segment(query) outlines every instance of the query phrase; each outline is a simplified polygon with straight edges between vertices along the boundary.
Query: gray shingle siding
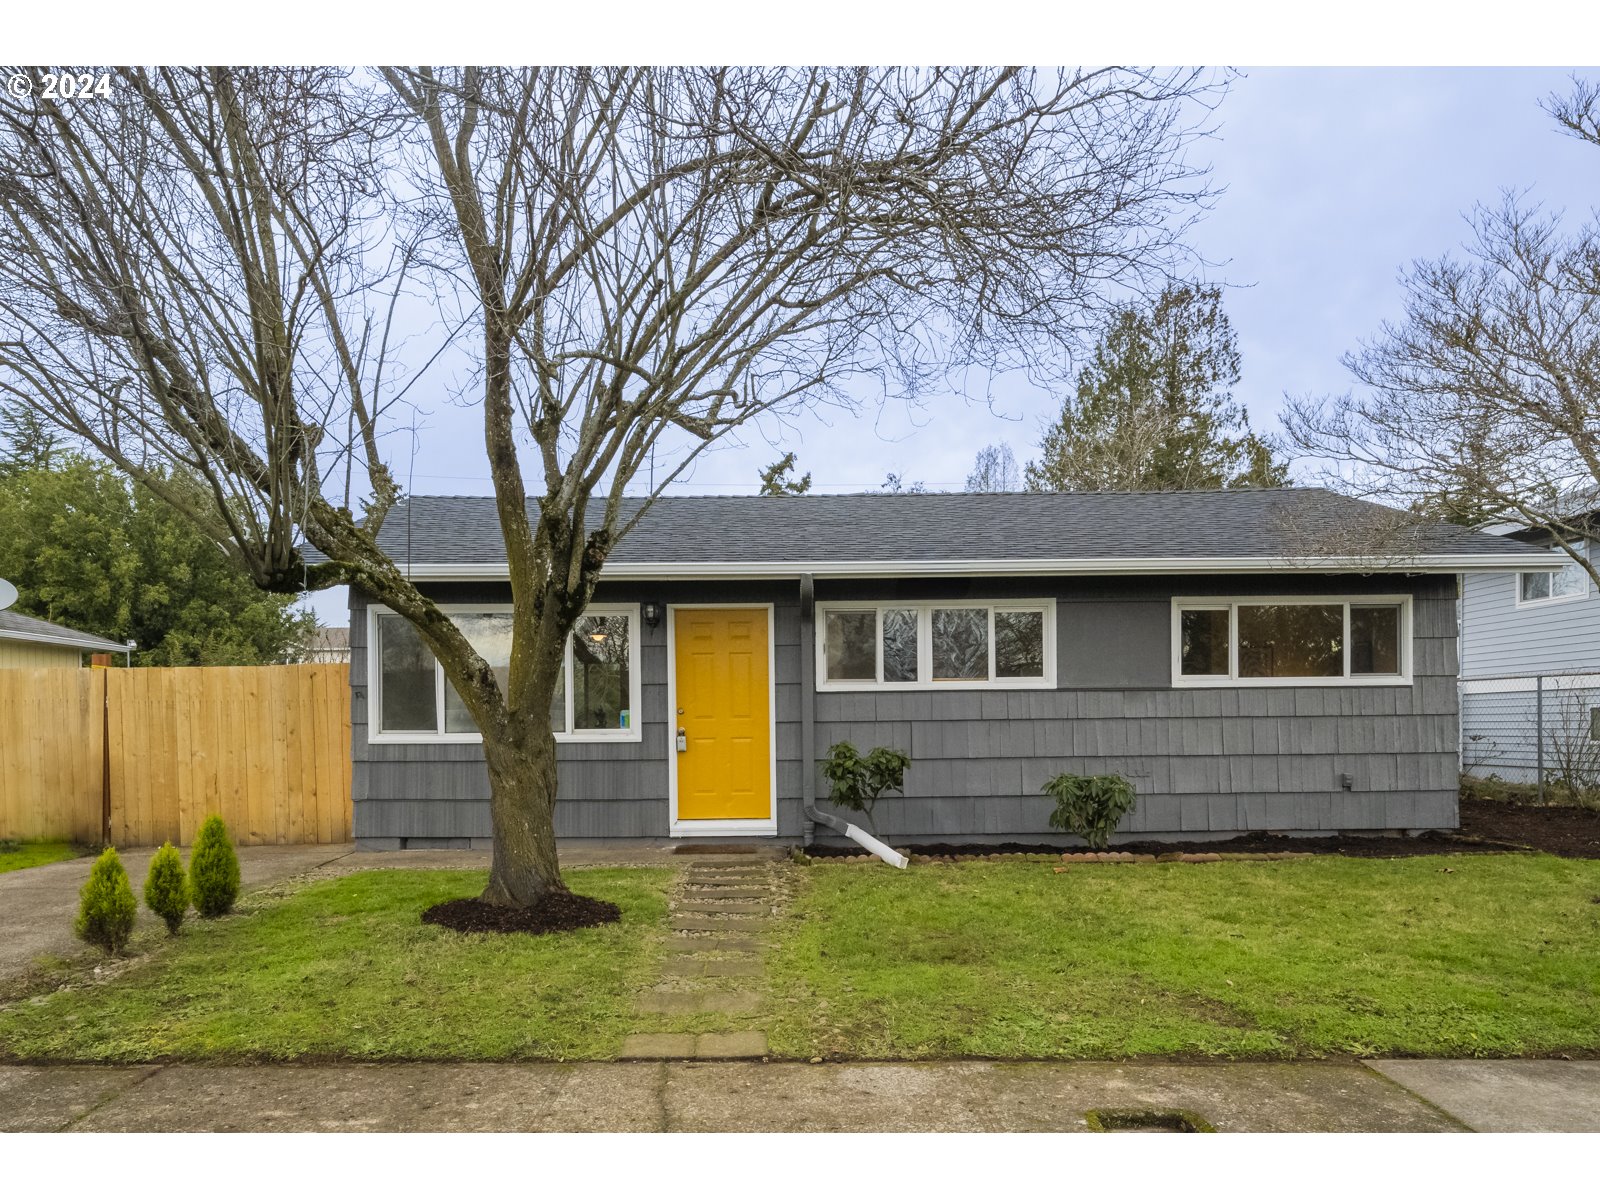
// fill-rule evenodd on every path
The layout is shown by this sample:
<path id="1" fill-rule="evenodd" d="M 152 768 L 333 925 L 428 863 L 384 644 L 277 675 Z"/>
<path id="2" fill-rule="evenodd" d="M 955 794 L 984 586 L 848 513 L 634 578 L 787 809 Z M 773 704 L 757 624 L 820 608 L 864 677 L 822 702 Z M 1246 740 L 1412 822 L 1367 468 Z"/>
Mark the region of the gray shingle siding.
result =
<path id="1" fill-rule="evenodd" d="M 1216 835 L 1256 829 L 1311 830 L 1452 827 L 1456 814 L 1455 582 L 1452 576 L 1275 576 L 818 582 L 817 599 L 1056 597 L 1058 688 L 1032 691 L 826 692 L 814 694 L 817 754 L 837 740 L 897 746 L 913 755 L 905 797 L 887 797 L 876 810 L 879 834 L 898 840 L 1042 839 L 1050 806 L 1038 789 L 1055 772 L 1120 773 L 1133 780 L 1140 801 L 1122 828 L 1127 835 Z M 1174 689 L 1169 685 L 1172 595 L 1393 594 L 1413 595 L 1414 679 L 1410 686 Z M 380 845 L 396 839 L 488 839 L 487 777 L 479 747 L 468 744 L 372 745 L 366 740 L 366 601 L 352 595 L 351 662 L 356 837 Z M 641 628 L 641 742 L 561 745 L 557 833 L 567 837 L 665 837 L 668 832 L 667 625 Z M 793 582 L 603 584 L 597 602 L 773 603 L 779 837 L 802 836 L 802 625 Z M 503 584 L 439 584 L 429 589 L 440 601 L 487 602 L 508 599 Z"/>

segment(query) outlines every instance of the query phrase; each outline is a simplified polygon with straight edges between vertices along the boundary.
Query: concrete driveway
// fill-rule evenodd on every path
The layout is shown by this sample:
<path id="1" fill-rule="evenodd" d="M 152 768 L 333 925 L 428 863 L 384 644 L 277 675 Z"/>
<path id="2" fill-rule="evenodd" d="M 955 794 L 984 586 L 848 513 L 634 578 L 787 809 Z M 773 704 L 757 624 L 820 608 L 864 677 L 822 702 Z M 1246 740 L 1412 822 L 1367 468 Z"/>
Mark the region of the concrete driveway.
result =
<path id="1" fill-rule="evenodd" d="M 0 874 L 0 985 L 31 970 L 41 956 L 69 957 L 87 949 L 71 930 L 79 902 L 79 892 L 95 860 L 92 856 L 72 860 Z M 352 844 L 328 845 L 243 847 L 238 850 L 243 886 L 247 891 L 338 862 L 353 852 Z M 136 896 L 141 893 L 146 872 L 155 847 L 120 852 Z M 158 928 L 160 919 L 146 909 L 140 899 L 135 929 Z"/>

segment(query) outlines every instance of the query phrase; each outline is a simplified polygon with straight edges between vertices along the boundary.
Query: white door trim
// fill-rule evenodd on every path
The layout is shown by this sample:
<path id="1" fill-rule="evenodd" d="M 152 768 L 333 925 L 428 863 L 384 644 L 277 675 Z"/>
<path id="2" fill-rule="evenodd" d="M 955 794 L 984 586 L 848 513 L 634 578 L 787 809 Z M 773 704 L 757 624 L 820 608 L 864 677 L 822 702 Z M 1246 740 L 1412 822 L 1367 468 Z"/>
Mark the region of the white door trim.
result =
<path id="1" fill-rule="evenodd" d="M 668 731 L 667 744 L 669 795 L 669 837 L 720 836 L 777 836 L 776 710 L 775 675 L 775 604 L 755 602 L 751 603 L 667 604 L 667 635 L 668 649 L 667 672 Z M 675 745 L 678 723 L 676 664 L 676 614 L 679 609 L 688 610 L 726 609 L 765 609 L 767 616 L 768 684 L 769 700 L 769 793 L 770 815 L 766 820 L 690 819 L 680 821 L 678 814 L 678 752 Z"/>

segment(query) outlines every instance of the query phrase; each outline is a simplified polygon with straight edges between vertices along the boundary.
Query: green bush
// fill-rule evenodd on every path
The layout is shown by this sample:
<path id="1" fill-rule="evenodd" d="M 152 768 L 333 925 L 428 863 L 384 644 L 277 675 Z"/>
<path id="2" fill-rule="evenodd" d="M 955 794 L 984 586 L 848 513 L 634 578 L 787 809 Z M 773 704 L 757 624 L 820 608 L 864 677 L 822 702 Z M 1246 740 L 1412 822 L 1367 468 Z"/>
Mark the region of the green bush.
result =
<path id="1" fill-rule="evenodd" d="M 1051 827 L 1078 835 L 1095 850 L 1106 850 L 1110 834 L 1124 815 L 1134 807 L 1136 797 L 1132 785 L 1118 775 L 1081 776 L 1061 774 L 1047 782 L 1042 790 L 1056 800 L 1056 807 L 1049 819 Z"/>
<path id="2" fill-rule="evenodd" d="M 163 919 L 171 936 L 178 933 L 190 904 L 189 887 L 179 852 L 169 843 L 163 844 L 152 858 L 143 890 L 145 905 Z"/>
<path id="3" fill-rule="evenodd" d="M 241 882 L 238 860 L 222 819 L 219 815 L 211 815 L 201 826 L 190 855 L 189 870 L 190 890 L 195 908 L 203 918 L 211 918 L 223 915 L 230 911 L 239 894 Z"/>
<path id="4" fill-rule="evenodd" d="M 873 820 L 873 808 L 878 798 L 886 791 L 903 791 L 904 774 L 912 760 L 904 753 L 885 747 L 877 747 L 863 757 L 848 741 L 830 745 L 828 756 L 822 763 L 822 772 L 830 787 L 829 801 L 835 806 L 864 813 L 870 826 Z"/>
<path id="5" fill-rule="evenodd" d="M 115 849 L 108 847 L 98 858 L 80 893 L 80 907 L 74 930 L 79 938 L 102 949 L 108 954 L 116 954 L 126 945 L 132 932 L 136 910 L 136 903 L 127 874 Z"/>

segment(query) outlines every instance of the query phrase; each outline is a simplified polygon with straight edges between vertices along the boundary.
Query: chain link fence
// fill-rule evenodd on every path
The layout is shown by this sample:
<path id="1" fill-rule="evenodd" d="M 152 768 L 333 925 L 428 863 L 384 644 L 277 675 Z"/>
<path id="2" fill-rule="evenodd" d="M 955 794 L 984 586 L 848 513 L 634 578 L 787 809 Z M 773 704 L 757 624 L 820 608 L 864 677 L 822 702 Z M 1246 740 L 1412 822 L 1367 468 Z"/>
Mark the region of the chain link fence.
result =
<path id="1" fill-rule="evenodd" d="M 1497 778 L 1508 783 L 1535 786 L 1542 802 L 1548 788 L 1576 795 L 1600 790 L 1600 668 L 1575 668 L 1559 673 L 1469 679 L 1461 681 L 1461 771 L 1479 779 Z"/>

